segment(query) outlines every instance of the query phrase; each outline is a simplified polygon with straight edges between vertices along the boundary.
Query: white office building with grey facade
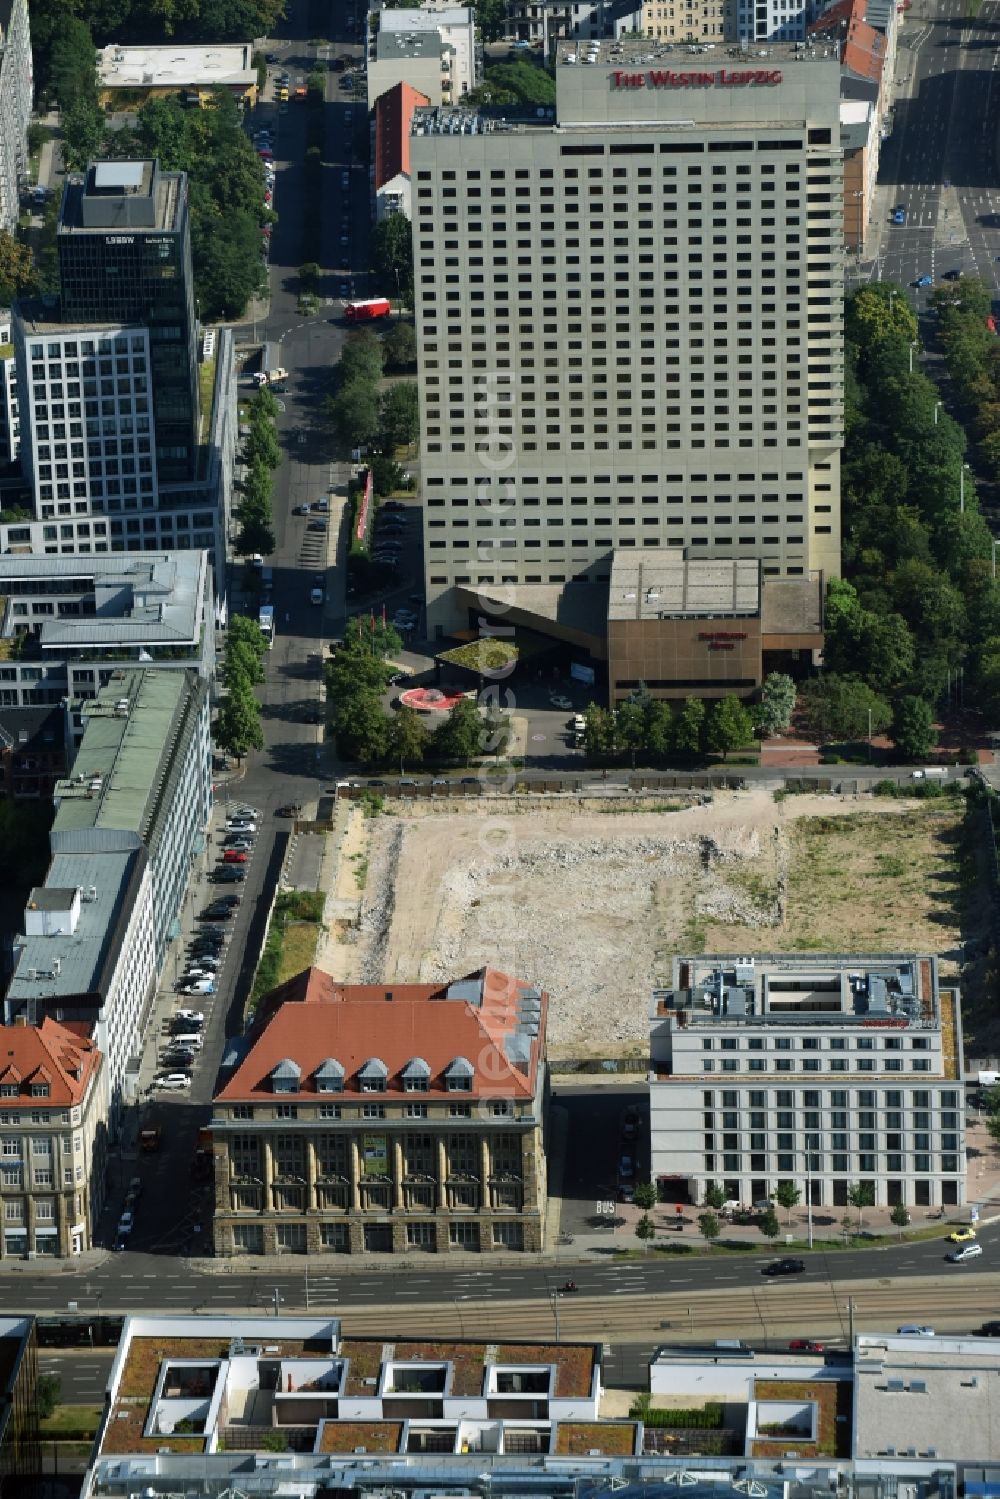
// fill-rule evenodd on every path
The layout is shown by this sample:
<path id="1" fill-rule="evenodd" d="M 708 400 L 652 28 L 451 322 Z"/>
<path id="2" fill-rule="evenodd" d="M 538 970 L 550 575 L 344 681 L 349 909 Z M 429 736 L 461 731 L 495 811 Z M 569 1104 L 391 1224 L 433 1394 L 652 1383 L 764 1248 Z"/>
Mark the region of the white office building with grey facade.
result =
<path id="1" fill-rule="evenodd" d="M 940 983 L 936 958 L 922 955 L 792 955 L 676 957 L 670 988 L 653 992 L 650 1017 L 651 1176 L 664 1200 L 703 1203 L 707 1183 L 717 1183 L 731 1201 L 746 1205 L 772 1197 L 780 1182 L 792 1182 L 815 1207 L 845 1207 L 851 1184 L 869 1183 L 874 1204 L 959 1207 L 966 1201 L 961 1019 L 958 989 Z"/>

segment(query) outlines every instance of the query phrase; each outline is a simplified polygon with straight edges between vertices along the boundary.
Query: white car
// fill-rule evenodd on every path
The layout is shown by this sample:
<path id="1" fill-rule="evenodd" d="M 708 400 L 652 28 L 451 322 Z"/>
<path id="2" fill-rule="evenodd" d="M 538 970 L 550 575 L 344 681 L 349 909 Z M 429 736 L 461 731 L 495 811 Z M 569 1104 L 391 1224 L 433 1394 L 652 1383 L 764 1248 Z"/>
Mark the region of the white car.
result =
<path id="1" fill-rule="evenodd" d="M 238 832 L 252 837 L 256 835 L 258 830 L 257 823 L 241 819 L 230 819 L 226 825 L 227 831 L 232 832 Z"/>
<path id="2" fill-rule="evenodd" d="M 207 995 L 215 993 L 215 980 L 211 977 L 204 977 L 178 983 L 178 992 L 189 994 L 197 994 Z"/>
<path id="3" fill-rule="evenodd" d="M 254 820 L 259 817 L 259 810 L 247 804 L 240 804 L 233 808 L 231 816 Z"/>
<path id="4" fill-rule="evenodd" d="M 170 1090 L 182 1090 L 191 1086 L 191 1077 L 185 1073 L 174 1072 L 157 1075 L 153 1081 L 153 1086 L 159 1089 Z"/>
<path id="5" fill-rule="evenodd" d="M 199 1026 L 204 1024 L 205 1017 L 203 1011 L 181 1008 L 174 1012 L 173 1020 L 178 1021 L 184 1021 L 190 1025 Z"/>
<path id="6" fill-rule="evenodd" d="M 209 979 L 214 981 L 217 969 L 214 963 L 210 965 L 203 962 L 186 969 L 181 978 L 181 984 L 186 985 L 198 980 Z"/>

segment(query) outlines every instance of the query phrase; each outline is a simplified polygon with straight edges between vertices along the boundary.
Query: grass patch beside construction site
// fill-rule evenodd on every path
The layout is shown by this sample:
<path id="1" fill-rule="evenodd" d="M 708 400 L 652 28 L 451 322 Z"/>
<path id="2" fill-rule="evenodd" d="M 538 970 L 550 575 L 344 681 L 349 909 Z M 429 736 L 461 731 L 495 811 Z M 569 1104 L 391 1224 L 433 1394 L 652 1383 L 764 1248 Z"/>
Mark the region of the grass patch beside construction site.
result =
<path id="1" fill-rule="evenodd" d="M 257 969 L 248 1005 L 248 1013 L 253 1013 L 261 996 L 312 964 L 315 955 L 324 905 L 324 893 L 313 891 L 293 891 L 279 895 L 275 903 L 264 948 Z"/>

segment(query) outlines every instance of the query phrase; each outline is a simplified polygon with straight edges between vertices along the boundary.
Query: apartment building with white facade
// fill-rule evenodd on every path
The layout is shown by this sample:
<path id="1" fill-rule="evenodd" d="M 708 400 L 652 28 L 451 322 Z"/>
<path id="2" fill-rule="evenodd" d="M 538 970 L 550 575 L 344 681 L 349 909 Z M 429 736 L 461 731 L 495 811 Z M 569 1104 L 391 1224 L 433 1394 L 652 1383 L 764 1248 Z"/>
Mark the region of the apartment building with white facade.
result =
<path id="1" fill-rule="evenodd" d="M 0 0 L 0 230 L 13 234 L 17 229 L 20 191 L 27 184 L 28 162 L 27 130 L 30 123 L 33 98 L 33 68 L 28 7 L 28 0 Z"/>
<path id="2" fill-rule="evenodd" d="M 155 668 L 120 668 L 82 709 L 86 727 L 69 776 L 54 787 L 56 813 L 50 836 L 53 853 L 85 852 L 96 846 L 145 848 L 149 860 L 153 893 L 156 970 L 160 970 L 168 945 L 179 933 L 179 914 L 195 860 L 204 850 L 212 803 L 210 717 L 207 682 L 189 670 L 180 672 Z"/>
<path id="3" fill-rule="evenodd" d="M 456 103 L 476 86 L 482 75 L 482 53 L 476 37 L 475 12 L 471 6 L 453 6 L 386 8 L 371 12 L 367 68 L 368 109 L 373 109 L 380 96 L 403 81 L 424 94 L 433 105 Z"/>
<path id="4" fill-rule="evenodd" d="M 12 316 L 10 310 L 0 308 L 0 466 L 15 463 L 19 453 L 19 412 L 17 394 L 16 361 L 12 337 Z"/>
<path id="5" fill-rule="evenodd" d="M 213 576 L 205 550 L 162 553 L 142 552 L 66 557 L 56 557 L 0 553 L 0 640 L 10 643 L 0 666 L 0 707 L 24 707 L 58 703 L 68 699 L 80 704 L 96 696 L 126 659 L 177 671 L 192 670 L 208 681 L 215 671 L 215 608 Z"/>
<path id="6" fill-rule="evenodd" d="M 23 932 L 14 941 L 15 968 L 4 1002 L 4 1023 L 38 1025 L 45 1019 L 84 1024 L 105 1058 L 107 1073 L 107 1125 L 110 1138 L 117 1137 L 125 1104 L 134 1091 L 144 1029 L 156 983 L 155 942 L 151 872 L 144 848 L 103 847 L 90 852 L 54 853 L 44 885 L 31 890 L 25 910 Z"/>
<path id="7" fill-rule="evenodd" d="M 730 1200 L 745 1204 L 770 1198 L 780 1182 L 791 1181 L 814 1206 L 845 1207 L 851 1183 L 870 1183 L 877 1205 L 960 1206 L 966 1202 L 961 1020 L 958 991 L 939 984 L 936 958 L 922 955 L 766 955 L 675 957 L 671 988 L 654 991 L 650 1014 L 651 1174 L 665 1200 L 703 1202 L 707 1182 L 719 1183 Z"/>
<path id="8" fill-rule="evenodd" d="M 110 1126 L 116 1132 L 124 1104 L 134 1091 L 143 1034 L 169 944 L 180 936 L 179 914 L 194 864 L 204 849 L 211 802 L 208 684 L 192 672 L 138 668 L 119 670 L 93 700 L 83 705 L 86 728 L 70 774 L 55 787 L 56 816 L 50 834 L 52 860 L 44 885 L 32 891 L 26 908 L 24 934 L 15 939 L 15 969 L 5 1001 L 5 1020 L 38 1023 L 42 1017 L 89 1022 L 97 1044 L 107 1058 Z"/>
<path id="9" fill-rule="evenodd" d="M 430 631 L 459 628 L 501 594 L 529 613 L 557 612 L 577 582 L 607 585 L 616 548 L 677 546 L 694 558 L 760 558 L 764 577 L 799 578 L 840 571 L 839 467 L 843 432 L 842 222 L 838 59 L 831 47 L 775 47 L 711 54 L 629 40 L 557 48 L 555 119 L 426 109 L 414 112 L 411 161 L 426 583 Z"/>
<path id="10" fill-rule="evenodd" d="M 528 40 L 541 45 L 547 58 L 552 47 L 558 40 L 583 38 L 588 39 L 611 38 L 642 30 L 643 0 L 507 0 L 506 29 L 517 40 Z"/>

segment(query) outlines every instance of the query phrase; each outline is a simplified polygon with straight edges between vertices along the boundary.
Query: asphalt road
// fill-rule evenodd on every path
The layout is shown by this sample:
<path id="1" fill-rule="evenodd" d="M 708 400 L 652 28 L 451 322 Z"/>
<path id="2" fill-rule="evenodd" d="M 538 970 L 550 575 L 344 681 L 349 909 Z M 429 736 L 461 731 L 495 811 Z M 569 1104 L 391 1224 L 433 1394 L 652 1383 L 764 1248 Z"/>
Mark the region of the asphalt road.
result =
<path id="1" fill-rule="evenodd" d="M 991 286 L 1000 287 L 996 257 L 1000 252 L 1000 190 L 997 185 L 997 70 L 1000 57 L 1000 5 L 997 0 L 985 0 L 976 19 L 968 20 L 966 0 L 940 0 L 932 6 L 918 1 L 906 15 L 897 55 L 896 77 L 899 84 L 893 129 L 882 149 L 879 177 L 887 206 L 907 205 L 906 226 L 881 225 L 881 251 L 875 271 L 881 278 L 909 283 L 925 273 L 937 279 L 951 269 L 982 276 Z M 913 293 L 917 307 L 924 307 L 930 288 Z"/>

